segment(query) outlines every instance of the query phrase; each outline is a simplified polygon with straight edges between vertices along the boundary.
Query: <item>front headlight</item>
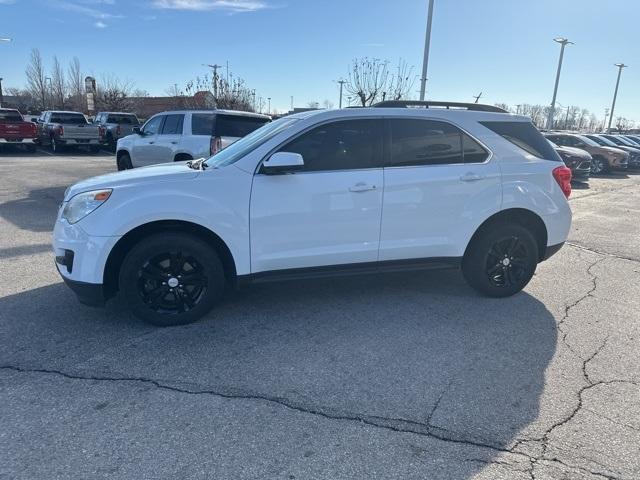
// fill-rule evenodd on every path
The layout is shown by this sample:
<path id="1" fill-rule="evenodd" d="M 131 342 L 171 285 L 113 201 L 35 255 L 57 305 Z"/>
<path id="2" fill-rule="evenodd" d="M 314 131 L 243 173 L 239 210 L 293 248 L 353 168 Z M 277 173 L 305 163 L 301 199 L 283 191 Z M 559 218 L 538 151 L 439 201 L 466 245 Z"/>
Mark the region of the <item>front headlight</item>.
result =
<path id="1" fill-rule="evenodd" d="M 101 205 L 106 202 L 112 193 L 112 189 L 104 189 L 102 190 L 96 190 L 77 194 L 68 201 L 64 208 L 62 215 L 70 224 L 74 224 L 97 209 Z"/>

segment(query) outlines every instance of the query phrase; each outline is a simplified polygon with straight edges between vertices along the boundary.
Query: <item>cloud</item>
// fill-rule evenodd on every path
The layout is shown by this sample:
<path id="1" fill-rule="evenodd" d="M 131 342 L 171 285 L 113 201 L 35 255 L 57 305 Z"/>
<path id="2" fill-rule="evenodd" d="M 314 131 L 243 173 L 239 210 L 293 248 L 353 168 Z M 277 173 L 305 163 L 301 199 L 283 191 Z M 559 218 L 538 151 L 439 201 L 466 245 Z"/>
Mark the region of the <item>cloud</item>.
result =
<path id="1" fill-rule="evenodd" d="M 102 29 L 108 27 L 106 26 L 108 25 L 101 21 L 98 21 L 94 23 L 94 27 Z"/>
<path id="2" fill-rule="evenodd" d="M 93 18 L 98 20 L 102 20 L 114 18 L 120 18 L 122 15 L 116 15 L 100 10 L 96 8 L 90 7 L 84 4 L 68 2 L 69 1 L 60 1 L 62 2 L 52 3 L 52 4 L 62 9 L 73 12 Z M 100 2 L 107 4 L 110 2 Z"/>
<path id="3" fill-rule="evenodd" d="M 0 0 L 0 5 L 10 5 L 16 3 L 16 0 Z"/>
<path id="4" fill-rule="evenodd" d="M 200 11 L 207 11 L 216 10 L 232 12 L 251 12 L 268 8 L 266 1 L 262 0 L 153 0 L 152 5 L 157 8 L 166 9 Z"/>

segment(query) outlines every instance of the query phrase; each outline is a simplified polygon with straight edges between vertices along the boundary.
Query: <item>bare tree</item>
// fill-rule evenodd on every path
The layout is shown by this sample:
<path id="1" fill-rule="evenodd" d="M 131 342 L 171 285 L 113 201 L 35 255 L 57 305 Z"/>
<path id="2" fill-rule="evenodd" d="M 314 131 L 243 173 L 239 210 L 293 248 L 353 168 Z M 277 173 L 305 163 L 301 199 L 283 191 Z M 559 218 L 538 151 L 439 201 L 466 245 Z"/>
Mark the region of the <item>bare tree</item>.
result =
<path id="1" fill-rule="evenodd" d="M 104 75 L 96 86 L 96 109 L 110 111 L 130 111 L 133 107 L 132 93 L 133 87 L 132 82 L 125 80 L 123 81 L 112 75 Z"/>
<path id="2" fill-rule="evenodd" d="M 52 98 L 55 108 L 65 109 L 65 101 L 67 94 L 67 86 L 64 72 L 56 55 L 53 58 L 53 66 L 51 75 L 52 83 Z"/>
<path id="3" fill-rule="evenodd" d="M 38 99 L 40 109 L 45 110 L 47 106 L 46 103 L 47 95 L 46 76 L 42 58 L 38 49 L 32 49 L 31 54 L 30 62 L 25 71 L 29 91 L 31 92 L 32 96 Z"/>
<path id="4" fill-rule="evenodd" d="M 632 127 L 632 124 L 627 118 L 620 116 L 616 118 L 616 122 L 615 124 L 618 131 L 622 133 L 627 131 L 628 130 Z"/>
<path id="5" fill-rule="evenodd" d="M 86 105 L 86 101 L 84 93 L 84 81 L 79 59 L 75 56 L 70 62 L 68 67 L 67 76 L 68 87 L 71 104 L 75 110 L 81 111 L 85 112 L 87 110 Z"/>
<path id="6" fill-rule="evenodd" d="M 30 111 L 33 107 L 35 102 L 32 93 L 27 89 L 22 89 L 11 87 L 6 89 L 6 93 L 13 98 L 12 104 L 21 112 L 26 113 Z"/>
<path id="7" fill-rule="evenodd" d="M 366 106 L 371 105 L 381 98 L 384 99 L 386 95 L 385 89 L 387 86 L 389 78 L 389 73 L 387 68 L 388 62 L 377 59 L 370 59 L 365 57 L 360 59 L 357 58 L 353 60 L 347 81 L 345 87 L 347 91 L 358 98 L 362 106 Z"/>
<path id="8" fill-rule="evenodd" d="M 239 77 L 230 74 L 229 79 L 217 75 L 214 77 L 205 76 L 199 77 L 187 83 L 185 90 L 188 96 L 185 100 L 187 105 L 192 104 L 196 107 L 218 108 L 245 111 L 254 111 L 254 91 L 245 84 L 244 80 Z"/>
<path id="9" fill-rule="evenodd" d="M 393 100 L 401 100 L 409 97 L 415 82 L 415 77 L 413 73 L 414 66 L 408 66 L 407 62 L 401 59 L 399 59 L 396 72 L 392 77 L 388 89 Z"/>
<path id="10" fill-rule="evenodd" d="M 508 112 L 512 112 L 512 110 L 510 106 L 508 104 L 504 103 L 495 103 L 495 106 L 504 110 Z"/>
<path id="11" fill-rule="evenodd" d="M 326 99 L 323 102 L 323 107 L 326 109 L 333 109 L 334 105 L 330 100 Z"/>

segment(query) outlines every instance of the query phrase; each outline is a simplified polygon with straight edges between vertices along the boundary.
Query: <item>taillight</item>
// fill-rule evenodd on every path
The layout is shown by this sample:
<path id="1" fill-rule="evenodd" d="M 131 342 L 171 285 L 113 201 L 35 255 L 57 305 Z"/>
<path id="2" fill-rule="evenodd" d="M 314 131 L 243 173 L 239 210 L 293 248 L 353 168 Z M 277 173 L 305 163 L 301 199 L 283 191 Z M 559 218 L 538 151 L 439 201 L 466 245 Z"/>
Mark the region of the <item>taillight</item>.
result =
<path id="1" fill-rule="evenodd" d="M 32 133 L 34 136 L 37 136 L 38 131 L 38 127 L 37 124 L 33 123 L 31 123 L 31 127 Z"/>
<path id="2" fill-rule="evenodd" d="M 554 169 L 552 173 L 554 178 L 560 187 L 565 196 L 565 197 L 569 198 L 571 191 L 571 181 L 572 175 L 571 170 L 565 166 L 561 166 Z"/>
<path id="3" fill-rule="evenodd" d="M 60 136 L 64 136 L 64 129 L 62 125 L 59 125 L 57 130 L 58 130 L 59 137 Z"/>
<path id="4" fill-rule="evenodd" d="M 98 129 L 99 137 L 102 138 L 104 137 L 106 132 L 105 133 L 105 128 L 103 126 L 99 126 Z"/>
<path id="5" fill-rule="evenodd" d="M 213 155 L 222 149 L 222 142 L 221 137 L 211 137 L 210 144 L 210 155 Z"/>

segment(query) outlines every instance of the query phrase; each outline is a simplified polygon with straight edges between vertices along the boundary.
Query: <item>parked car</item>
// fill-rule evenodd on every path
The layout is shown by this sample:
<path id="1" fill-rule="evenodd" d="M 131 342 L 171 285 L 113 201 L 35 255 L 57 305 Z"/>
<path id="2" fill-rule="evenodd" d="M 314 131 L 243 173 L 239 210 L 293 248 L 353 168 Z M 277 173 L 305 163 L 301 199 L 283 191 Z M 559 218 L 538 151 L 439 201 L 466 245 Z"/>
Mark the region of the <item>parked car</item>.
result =
<path id="1" fill-rule="evenodd" d="M 571 191 L 571 172 L 527 117 L 511 115 L 498 108 L 484 105 L 393 101 L 370 108 L 313 111 L 283 117 L 247 135 L 209 158 L 154 166 L 87 179 L 73 185 L 66 191 L 55 225 L 53 243 L 58 271 L 82 302 L 97 305 L 120 290 L 134 314 L 157 326 L 193 322 L 215 306 L 227 284 L 341 274 L 447 267 L 460 268 L 469 284 L 484 295 L 499 297 L 511 296 L 526 286 L 540 262 L 557 252 L 566 240 L 571 225 L 571 212 L 567 199 Z M 405 108 L 418 104 L 429 108 Z"/>
<path id="2" fill-rule="evenodd" d="M 210 156 L 272 120 L 269 116 L 247 112 L 224 110 L 186 110 L 165 112 L 153 116 L 139 129 L 135 129 L 133 134 L 118 140 L 116 151 L 117 168 L 121 170 L 160 163 L 190 160 Z"/>
<path id="3" fill-rule="evenodd" d="M 102 127 L 102 138 L 104 143 L 111 149 L 115 151 L 117 142 L 121 138 L 133 133 L 134 128 L 140 126 L 139 120 L 135 114 L 123 112 L 98 112 L 95 117 L 93 123 Z"/>
<path id="4" fill-rule="evenodd" d="M 590 154 L 584 150 L 577 148 L 560 146 L 548 140 L 562 159 L 566 166 L 570 168 L 572 173 L 572 180 L 581 181 L 587 181 L 590 175 L 592 158 Z"/>
<path id="5" fill-rule="evenodd" d="M 95 153 L 100 149 L 101 139 L 99 126 L 88 123 L 84 115 L 80 112 L 66 111 L 44 111 L 38 119 L 38 142 L 43 145 L 48 145 L 53 153 L 58 152 L 65 147 L 72 147 L 85 146 Z"/>
<path id="6" fill-rule="evenodd" d="M 591 135 L 588 137 L 596 141 L 594 137 L 596 137 L 604 141 L 608 141 L 612 145 L 629 153 L 629 159 L 628 168 L 640 168 L 640 148 L 631 141 L 626 139 L 619 135 L 601 134 L 596 135 Z"/>
<path id="7" fill-rule="evenodd" d="M 628 164 L 629 154 L 621 149 L 601 145 L 584 135 L 569 133 L 547 132 L 544 136 L 557 145 L 578 148 L 587 151 L 592 157 L 592 163 L 591 174 L 601 174 L 613 170 L 626 170 Z"/>
<path id="8" fill-rule="evenodd" d="M 633 135 L 625 134 L 627 135 L 623 135 L 623 137 L 633 142 L 635 145 L 640 146 L 640 136 L 638 135 Z"/>
<path id="9" fill-rule="evenodd" d="M 32 152 L 36 150 L 35 140 L 37 136 L 37 128 L 36 124 L 24 120 L 19 111 L 14 109 L 0 108 L 0 146 L 9 145 L 15 145 L 24 146 L 27 150 Z"/>

